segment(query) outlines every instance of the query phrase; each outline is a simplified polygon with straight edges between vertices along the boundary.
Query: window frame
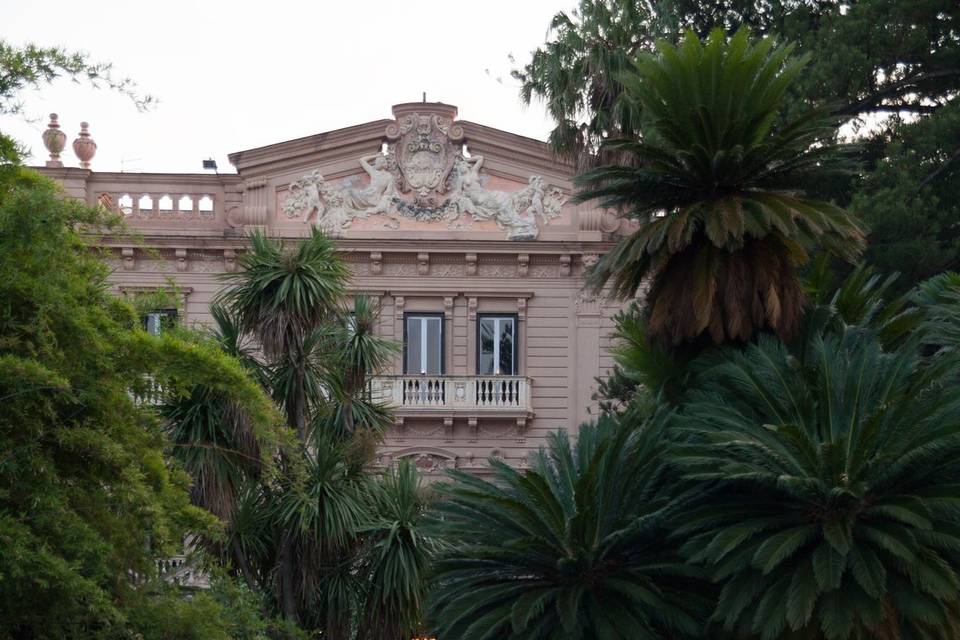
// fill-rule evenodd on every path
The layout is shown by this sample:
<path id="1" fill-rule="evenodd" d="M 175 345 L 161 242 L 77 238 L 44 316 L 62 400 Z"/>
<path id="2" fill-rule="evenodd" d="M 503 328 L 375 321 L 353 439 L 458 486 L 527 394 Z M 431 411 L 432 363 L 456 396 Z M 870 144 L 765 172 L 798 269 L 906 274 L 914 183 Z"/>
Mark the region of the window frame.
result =
<path id="1" fill-rule="evenodd" d="M 517 376 L 521 375 L 520 371 L 519 352 L 519 313 L 504 313 L 490 312 L 490 313 L 477 313 L 475 344 L 476 375 L 485 375 L 496 376 L 496 373 L 486 374 L 481 373 L 481 324 L 483 319 L 508 318 L 513 319 L 512 361 L 514 372 L 509 374 L 498 374 L 502 376 Z"/>
<path id="2" fill-rule="evenodd" d="M 164 324 L 166 323 L 166 329 L 177 326 L 180 320 L 180 313 L 178 308 L 156 308 L 149 310 L 142 314 L 141 319 L 143 330 L 154 336 L 159 336 L 163 334 L 165 330 Z M 158 333 L 151 332 L 149 328 L 149 317 L 154 315 L 159 316 Z"/>
<path id="3" fill-rule="evenodd" d="M 403 313 L 403 375 L 407 376 L 420 375 L 446 375 L 446 358 L 445 349 L 446 335 L 445 316 L 443 312 L 418 312 L 412 311 Z M 440 324 L 440 359 L 439 357 L 440 371 L 438 374 L 423 374 L 419 372 L 412 373 L 408 373 L 408 319 L 412 317 L 420 317 L 439 318 Z"/>

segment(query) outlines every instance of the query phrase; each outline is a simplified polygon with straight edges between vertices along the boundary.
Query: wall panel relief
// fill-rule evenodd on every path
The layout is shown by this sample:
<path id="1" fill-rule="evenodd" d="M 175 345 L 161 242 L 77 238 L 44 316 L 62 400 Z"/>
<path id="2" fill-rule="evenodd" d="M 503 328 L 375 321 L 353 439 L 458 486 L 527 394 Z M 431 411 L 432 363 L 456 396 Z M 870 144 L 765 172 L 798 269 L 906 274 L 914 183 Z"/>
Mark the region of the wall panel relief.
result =
<path id="1" fill-rule="evenodd" d="M 461 126 L 439 115 L 411 113 L 390 124 L 386 129 L 387 152 L 368 155 L 357 160 L 368 179 L 364 185 L 355 185 L 351 177 L 334 183 L 326 180 L 319 170 L 313 170 L 290 184 L 280 205 L 280 210 L 287 219 L 313 223 L 329 235 L 337 235 L 354 225 L 355 221 L 378 217 L 380 229 L 398 229 L 404 219 L 421 222 L 443 224 L 450 230 L 470 229 L 475 222 L 491 221 L 511 240 L 531 240 L 537 238 L 542 226 L 559 217 L 567 196 L 557 187 L 548 186 L 540 175 L 530 175 L 526 186 L 511 192 L 488 188 L 489 176 L 483 172 L 484 156 L 465 153 Z"/>

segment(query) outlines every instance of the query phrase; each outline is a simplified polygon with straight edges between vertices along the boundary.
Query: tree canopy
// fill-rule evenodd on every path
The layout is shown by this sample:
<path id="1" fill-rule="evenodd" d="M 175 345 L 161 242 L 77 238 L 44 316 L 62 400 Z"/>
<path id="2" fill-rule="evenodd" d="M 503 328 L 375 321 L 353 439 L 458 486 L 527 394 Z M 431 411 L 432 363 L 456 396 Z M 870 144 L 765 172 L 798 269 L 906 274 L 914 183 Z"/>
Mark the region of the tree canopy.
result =
<path id="1" fill-rule="evenodd" d="M 794 44 L 799 55 L 810 54 L 810 64 L 791 89 L 787 116 L 815 106 L 828 107 L 849 123 L 837 133 L 842 142 L 856 141 L 863 168 L 858 175 L 817 184 L 819 197 L 850 207 L 871 229 L 866 258 L 884 271 L 903 271 L 898 287 L 902 291 L 942 270 L 957 268 L 960 257 L 960 228 L 956 225 L 960 167 L 955 97 L 960 89 L 960 6 L 952 0 L 656 0 L 581 0 L 575 10 L 555 15 L 547 40 L 514 75 L 522 82 L 521 97 L 525 102 L 543 101 L 556 124 L 549 139 L 559 153 L 576 156 L 583 167 L 595 164 L 606 156 L 596 155 L 604 139 L 637 135 L 641 125 L 640 112 L 624 98 L 623 72 L 636 52 L 652 51 L 658 38 L 676 41 L 687 28 L 704 37 L 718 25 L 731 34 L 741 27 Z"/>
<path id="2" fill-rule="evenodd" d="M 62 196 L 55 184 L 27 169 L 16 169 L 17 180 L 5 183 L 0 194 L 0 488 L 0 626 L 28 637 L 125 637 L 130 611 L 139 598 L 131 572 L 147 579 L 156 573 L 154 559 L 179 552 L 186 531 L 215 531 L 217 526 L 210 515 L 189 503 L 187 475 L 165 462 L 165 439 L 155 413 L 138 405 L 133 396 L 149 379 L 164 385 L 207 384 L 243 407 L 260 429 L 273 424 L 275 413 L 267 398 L 235 361 L 208 343 L 145 334 L 132 307 L 109 292 L 105 284 L 108 268 L 81 235 L 81 229 L 113 224 L 103 212 Z"/>

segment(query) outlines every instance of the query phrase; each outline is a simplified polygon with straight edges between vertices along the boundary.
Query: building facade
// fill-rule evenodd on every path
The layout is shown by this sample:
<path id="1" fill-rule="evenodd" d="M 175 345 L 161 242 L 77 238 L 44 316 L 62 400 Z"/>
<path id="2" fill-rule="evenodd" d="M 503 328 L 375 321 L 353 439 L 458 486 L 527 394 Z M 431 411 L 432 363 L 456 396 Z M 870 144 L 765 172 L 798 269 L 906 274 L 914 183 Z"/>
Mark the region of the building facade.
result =
<path id="1" fill-rule="evenodd" d="M 52 157 L 40 170 L 61 182 L 69 195 L 121 212 L 140 239 L 100 236 L 114 270 L 110 279 L 118 295 L 176 287 L 182 298 L 178 314 L 188 325 L 210 321 L 209 305 L 222 285 L 219 275 L 236 269 L 236 258 L 247 247 L 246 236 L 253 228 L 291 241 L 304 236 L 314 224 L 332 236 L 352 272 L 351 290 L 381 302 L 380 333 L 404 344 L 391 369 L 373 381 L 374 394 L 391 404 L 396 418 L 380 451 L 381 464 L 409 456 L 428 475 L 452 467 L 483 473 L 490 455 L 522 468 L 550 431 L 561 427 L 572 429 L 595 414 L 595 380 L 613 365 L 608 350 L 614 315 L 621 305 L 584 290 L 584 273 L 624 230 L 619 219 L 592 206 L 571 204 L 573 167 L 555 158 L 542 142 L 458 119 L 455 106 L 424 102 L 394 105 L 393 117 L 229 155 L 237 173 L 220 175 L 99 172 L 89 169 L 95 145 L 83 135 L 73 144 L 82 167 L 64 167 L 55 149 L 63 134 L 43 136 Z"/>

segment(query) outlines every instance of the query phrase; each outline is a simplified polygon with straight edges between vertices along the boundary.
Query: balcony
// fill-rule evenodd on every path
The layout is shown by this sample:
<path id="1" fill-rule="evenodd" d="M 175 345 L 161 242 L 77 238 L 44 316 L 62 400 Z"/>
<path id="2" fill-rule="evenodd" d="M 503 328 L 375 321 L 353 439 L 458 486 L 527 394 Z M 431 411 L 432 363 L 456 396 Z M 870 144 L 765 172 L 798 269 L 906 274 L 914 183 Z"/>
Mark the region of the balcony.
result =
<path id="1" fill-rule="evenodd" d="M 376 376 L 373 381 L 373 399 L 386 403 L 399 415 L 423 415 L 460 413 L 475 416 L 527 417 L 532 413 L 531 394 L 531 379 L 521 376 L 408 375 L 394 376 Z"/>

